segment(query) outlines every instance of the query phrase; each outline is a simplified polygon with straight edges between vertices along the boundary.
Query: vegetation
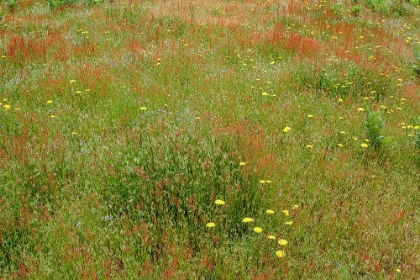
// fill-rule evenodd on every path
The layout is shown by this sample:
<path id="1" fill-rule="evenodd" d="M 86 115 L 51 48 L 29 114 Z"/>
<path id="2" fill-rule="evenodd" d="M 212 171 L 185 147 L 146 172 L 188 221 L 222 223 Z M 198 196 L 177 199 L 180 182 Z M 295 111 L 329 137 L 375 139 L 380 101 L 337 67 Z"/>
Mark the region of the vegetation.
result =
<path id="1" fill-rule="evenodd" d="M 0 6 L 0 279 L 416 279 L 420 274 L 420 174 L 419 83 L 420 9 L 418 1 L 275 1 L 51 0 L 47 1 L 6 0 Z"/>

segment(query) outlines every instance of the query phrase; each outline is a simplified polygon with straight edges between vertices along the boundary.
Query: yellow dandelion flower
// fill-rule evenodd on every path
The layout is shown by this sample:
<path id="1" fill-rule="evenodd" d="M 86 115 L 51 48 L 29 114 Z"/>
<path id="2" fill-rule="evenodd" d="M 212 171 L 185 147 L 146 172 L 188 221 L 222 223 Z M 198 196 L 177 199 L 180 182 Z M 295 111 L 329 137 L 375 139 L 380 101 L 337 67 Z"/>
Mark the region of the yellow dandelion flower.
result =
<path id="1" fill-rule="evenodd" d="M 243 219 L 242 222 L 245 223 L 249 223 L 254 221 L 254 219 L 249 217 L 247 217 Z"/>
<path id="2" fill-rule="evenodd" d="M 219 205 L 223 205 L 226 203 L 222 200 L 219 199 L 215 201 L 215 204 Z"/>
<path id="3" fill-rule="evenodd" d="M 361 146 L 363 148 L 367 148 L 368 146 L 368 144 L 364 143 L 362 143 Z"/>
<path id="4" fill-rule="evenodd" d="M 263 96 L 267 96 L 270 95 L 266 92 L 263 92 L 262 94 Z"/>
<path id="5" fill-rule="evenodd" d="M 140 110 L 144 110 L 143 111 L 147 110 L 147 107 L 140 107 Z"/>
<path id="6" fill-rule="evenodd" d="M 240 162 L 239 165 L 242 166 L 246 165 L 246 162 Z"/>
<path id="7" fill-rule="evenodd" d="M 213 222 L 210 222 L 206 224 L 206 227 L 211 228 L 215 227 L 217 225 Z"/>
<path id="8" fill-rule="evenodd" d="M 83 92 L 79 90 L 78 91 L 77 89 L 76 94 L 81 94 Z"/>
<path id="9" fill-rule="evenodd" d="M 57 117 L 54 115 L 49 116 L 52 118 L 53 118 Z"/>
<path id="10" fill-rule="evenodd" d="M 343 100 L 344 99 L 340 98 L 339 97 L 338 102 L 342 103 L 340 102 L 343 102 Z"/>
<path id="11" fill-rule="evenodd" d="M 253 231 L 257 233 L 260 233 L 264 230 L 262 228 L 258 227 L 254 227 Z"/>
<path id="12" fill-rule="evenodd" d="M 313 118 L 313 115 L 312 114 L 308 114 L 307 117 L 309 118 Z"/>
<path id="13" fill-rule="evenodd" d="M 77 80 L 71 80 L 68 82 L 73 83 L 77 82 L 75 81 Z"/>
<path id="14" fill-rule="evenodd" d="M 278 244 L 282 246 L 284 246 L 288 244 L 288 241 L 284 239 L 280 239 L 279 241 L 278 239 Z"/>
<path id="15" fill-rule="evenodd" d="M 277 257 L 281 258 L 285 257 L 286 254 L 285 253 L 283 250 L 277 250 L 279 251 L 275 251 L 277 252 L 275 253 Z"/>
<path id="16" fill-rule="evenodd" d="M 364 110 L 364 108 L 360 107 L 359 106 L 358 111 L 359 111 L 363 112 Z"/>
<path id="17" fill-rule="evenodd" d="M 48 100 L 47 103 L 48 104 L 50 104 L 54 102 L 52 100 Z"/>
<path id="18" fill-rule="evenodd" d="M 270 215 L 274 214 L 274 211 L 270 209 L 266 210 L 267 215 L 268 214 L 272 214 Z"/>
<path id="19" fill-rule="evenodd" d="M 3 106 L 5 110 L 9 110 L 11 106 L 7 104 Z"/>
<path id="20" fill-rule="evenodd" d="M 305 148 L 312 149 L 313 147 L 313 146 L 309 144 L 305 146 L 307 147 Z"/>
<path id="21" fill-rule="evenodd" d="M 282 212 L 285 216 L 289 216 L 289 210 L 283 210 Z"/>
<path id="22" fill-rule="evenodd" d="M 414 130 L 418 130 L 420 127 L 418 126 L 414 126 L 413 128 Z"/>
<path id="23" fill-rule="evenodd" d="M 264 184 L 267 182 L 264 180 L 260 180 L 259 183 Z"/>
<path id="24" fill-rule="evenodd" d="M 283 132 L 287 132 L 286 133 L 290 131 L 291 129 L 291 127 L 285 127 L 283 130 Z"/>
<path id="25" fill-rule="evenodd" d="M 343 146 L 340 142 L 338 145 L 339 147 L 343 147 Z"/>
<path id="26" fill-rule="evenodd" d="M 79 133 L 75 132 L 70 133 L 73 135 L 77 135 Z"/>
<path id="27" fill-rule="evenodd" d="M 268 235 L 267 238 L 273 240 L 275 240 L 277 238 L 273 235 Z"/>
<path id="28" fill-rule="evenodd" d="M 401 273 L 401 270 L 397 268 L 396 271 L 397 273 Z"/>
<path id="29" fill-rule="evenodd" d="M 284 223 L 286 224 L 284 225 L 289 225 L 289 226 L 293 224 L 293 221 L 289 221 Z"/>

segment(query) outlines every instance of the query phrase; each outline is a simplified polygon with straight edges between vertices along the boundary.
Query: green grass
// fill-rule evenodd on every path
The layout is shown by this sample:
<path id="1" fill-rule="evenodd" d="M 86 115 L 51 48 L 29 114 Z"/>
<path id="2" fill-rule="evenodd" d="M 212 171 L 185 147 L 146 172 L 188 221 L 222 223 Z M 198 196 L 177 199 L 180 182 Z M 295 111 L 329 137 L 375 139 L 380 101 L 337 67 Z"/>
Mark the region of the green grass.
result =
<path id="1" fill-rule="evenodd" d="M 340 3 L 325 1 L 41 1 L 2 1 L 0 8 L 0 279 L 96 279 L 414 279 L 420 274 L 419 171 L 419 77 L 416 73 L 420 10 L 416 1 L 353 1 Z M 242 222 L 245 217 L 253 218 L 251 223 Z"/>

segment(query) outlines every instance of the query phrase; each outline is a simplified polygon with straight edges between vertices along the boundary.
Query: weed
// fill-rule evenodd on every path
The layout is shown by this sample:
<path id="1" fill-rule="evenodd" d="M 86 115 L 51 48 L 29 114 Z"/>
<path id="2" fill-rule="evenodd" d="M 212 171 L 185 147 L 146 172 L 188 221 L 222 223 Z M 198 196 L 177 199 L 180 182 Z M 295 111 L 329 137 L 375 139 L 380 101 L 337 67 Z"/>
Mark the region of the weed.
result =
<path id="1" fill-rule="evenodd" d="M 379 150 L 380 149 L 382 145 L 384 140 L 383 129 L 383 122 L 381 114 L 379 110 L 377 111 L 372 110 L 371 108 L 367 108 L 366 113 L 365 127 L 367 135 L 367 139 L 369 139 L 369 144 L 367 145 L 371 145 L 375 150 Z"/>

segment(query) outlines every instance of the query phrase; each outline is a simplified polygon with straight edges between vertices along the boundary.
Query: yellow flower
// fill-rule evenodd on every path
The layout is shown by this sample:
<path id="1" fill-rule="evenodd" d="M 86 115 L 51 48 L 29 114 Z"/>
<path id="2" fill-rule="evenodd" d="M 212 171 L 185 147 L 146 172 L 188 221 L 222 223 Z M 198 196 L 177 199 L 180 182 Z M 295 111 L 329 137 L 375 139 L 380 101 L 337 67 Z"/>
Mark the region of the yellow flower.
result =
<path id="1" fill-rule="evenodd" d="M 283 130 L 283 132 L 287 132 L 286 133 L 290 131 L 291 129 L 291 127 L 285 127 Z"/>
<path id="2" fill-rule="evenodd" d="M 140 107 L 140 110 L 144 110 L 143 111 L 148 109 L 146 108 L 148 107 Z"/>
<path id="3" fill-rule="evenodd" d="M 368 146 L 368 144 L 364 143 L 362 143 L 361 146 L 363 148 L 367 148 Z"/>
<path id="4" fill-rule="evenodd" d="M 397 273 L 401 273 L 401 270 L 397 268 L 396 271 Z"/>
<path id="5" fill-rule="evenodd" d="M 282 250 L 277 250 L 279 251 L 275 251 L 277 252 L 275 253 L 277 257 L 282 258 L 285 256 L 285 252 Z"/>
<path id="6" fill-rule="evenodd" d="M 270 209 L 269 209 L 265 211 L 267 212 L 265 213 L 270 214 L 274 214 L 274 211 Z"/>
<path id="7" fill-rule="evenodd" d="M 75 83 L 77 81 L 75 80 L 70 80 L 70 83 Z"/>
<path id="8" fill-rule="evenodd" d="M 240 162 L 239 165 L 242 166 L 246 165 L 246 162 Z"/>
<path id="9" fill-rule="evenodd" d="M 5 110 L 9 110 L 11 106 L 6 104 L 7 105 L 4 105 Z"/>
<path id="10" fill-rule="evenodd" d="M 313 115 L 312 114 L 308 114 L 307 117 L 309 118 L 313 118 Z"/>
<path id="11" fill-rule="evenodd" d="M 263 229 L 259 227 L 255 227 L 253 230 L 255 231 L 253 232 L 260 233 L 264 230 Z"/>
<path id="12" fill-rule="evenodd" d="M 214 222 L 210 222 L 206 224 L 206 227 L 211 228 L 215 227 L 216 224 Z"/>
<path id="13" fill-rule="evenodd" d="M 358 111 L 362 111 L 360 112 L 364 111 L 364 108 L 359 107 L 358 110 Z"/>
<path id="14" fill-rule="evenodd" d="M 47 104 L 51 104 L 53 101 L 52 100 L 48 100 L 47 103 Z"/>
<path id="15" fill-rule="evenodd" d="M 279 239 L 281 240 L 278 240 L 278 244 L 282 246 L 284 246 L 288 244 L 288 241 L 283 239 Z"/>
<path id="16" fill-rule="evenodd" d="M 262 94 L 263 96 L 267 96 L 270 95 L 266 92 L 263 92 Z"/>
<path id="17" fill-rule="evenodd" d="M 337 145 L 340 147 L 344 147 L 343 146 L 341 143 Z"/>
<path id="18" fill-rule="evenodd" d="M 260 180 L 259 183 L 264 184 L 267 182 L 264 180 Z"/>
<path id="19" fill-rule="evenodd" d="M 289 221 L 284 223 L 286 224 L 284 225 L 292 225 L 293 223 L 293 221 Z"/>
<path id="20" fill-rule="evenodd" d="M 70 133 L 73 135 L 77 135 L 79 133 L 75 132 Z"/>
<path id="21" fill-rule="evenodd" d="M 273 235 L 270 235 L 266 237 L 269 239 L 274 240 L 277 238 Z"/>
<path id="22" fill-rule="evenodd" d="M 215 201 L 215 204 L 219 205 L 223 205 L 226 203 L 222 200 L 219 199 Z"/>
<path id="23" fill-rule="evenodd" d="M 295 204 L 296 205 L 293 205 L 294 210 L 295 209 L 299 208 L 299 205 Z"/>
<path id="24" fill-rule="evenodd" d="M 338 102 L 343 102 L 343 100 L 344 99 L 340 98 L 339 97 Z"/>
<path id="25" fill-rule="evenodd" d="M 83 92 L 79 90 L 78 91 L 77 89 L 76 94 L 81 94 Z"/>
<path id="26" fill-rule="evenodd" d="M 49 117 L 54 118 L 55 118 L 55 115 L 52 115 Z"/>
<path id="27" fill-rule="evenodd" d="M 243 219 L 242 222 L 247 223 L 253 222 L 255 220 L 251 219 L 253 218 L 247 217 Z"/>
<path id="28" fill-rule="evenodd" d="M 282 213 L 287 216 L 289 216 L 289 210 L 283 210 Z"/>
<path id="29" fill-rule="evenodd" d="M 312 149 L 313 147 L 313 146 L 309 144 L 305 146 L 307 147 L 305 148 Z"/>

